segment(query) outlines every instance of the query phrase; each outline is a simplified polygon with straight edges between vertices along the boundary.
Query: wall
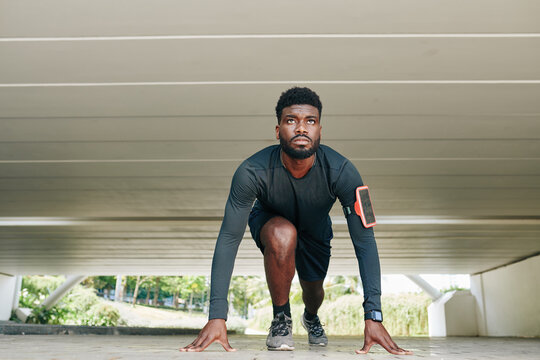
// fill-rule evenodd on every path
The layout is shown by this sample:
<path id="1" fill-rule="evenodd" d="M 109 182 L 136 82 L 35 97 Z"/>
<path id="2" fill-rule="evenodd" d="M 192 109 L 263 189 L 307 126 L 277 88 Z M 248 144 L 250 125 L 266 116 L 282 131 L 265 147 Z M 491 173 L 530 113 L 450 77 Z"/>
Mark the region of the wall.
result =
<path id="1" fill-rule="evenodd" d="M 529 336 L 540 337 L 540 255 L 513 264 L 477 275 L 471 276 L 471 292 L 476 299 L 476 310 L 479 335 L 484 336 Z"/>

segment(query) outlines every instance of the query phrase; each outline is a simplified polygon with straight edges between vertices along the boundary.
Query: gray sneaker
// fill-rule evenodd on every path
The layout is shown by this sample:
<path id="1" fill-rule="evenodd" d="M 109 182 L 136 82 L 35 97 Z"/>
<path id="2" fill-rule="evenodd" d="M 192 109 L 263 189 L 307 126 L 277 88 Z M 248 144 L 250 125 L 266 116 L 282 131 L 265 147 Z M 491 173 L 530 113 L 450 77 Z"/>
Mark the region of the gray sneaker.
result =
<path id="1" fill-rule="evenodd" d="M 310 321 L 305 318 L 305 312 L 301 319 L 301 323 L 308 333 L 308 341 L 309 345 L 321 346 L 325 346 L 328 344 L 328 340 L 326 336 L 323 328 L 321 324 L 318 316 L 314 316 L 316 317 Z"/>
<path id="2" fill-rule="evenodd" d="M 294 343 L 292 337 L 292 319 L 288 316 L 281 312 L 279 312 L 272 321 L 269 333 L 267 339 L 266 343 L 269 350 L 273 350 L 284 351 L 294 350 Z"/>

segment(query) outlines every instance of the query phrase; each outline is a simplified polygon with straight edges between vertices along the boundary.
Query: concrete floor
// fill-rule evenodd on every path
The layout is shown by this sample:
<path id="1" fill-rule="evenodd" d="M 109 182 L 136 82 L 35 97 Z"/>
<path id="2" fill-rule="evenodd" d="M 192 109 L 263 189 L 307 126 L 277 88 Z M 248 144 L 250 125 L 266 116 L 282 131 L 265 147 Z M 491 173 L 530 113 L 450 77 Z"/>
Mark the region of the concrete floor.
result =
<path id="1" fill-rule="evenodd" d="M 177 350 L 180 346 L 190 343 L 194 337 L 185 335 L 177 336 L 110 336 L 86 335 L 0 335 L 0 359 L 33 359 L 54 360 L 75 359 L 79 360 L 94 359 L 116 360 L 125 359 L 222 359 L 258 360 L 271 359 L 351 359 L 355 358 L 372 359 L 404 358 L 409 360 L 422 359 L 540 359 L 540 339 L 463 337 L 439 338 L 395 338 L 396 342 L 403 348 L 414 351 L 413 356 L 395 356 L 387 353 L 379 346 L 373 347 L 368 355 L 357 355 L 353 351 L 360 347 L 361 339 L 350 337 L 330 337 L 330 345 L 326 348 L 309 349 L 303 336 L 295 338 L 296 350 L 292 352 L 268 352 L 265 347 L 265 336 L 230 335 L 231 346 L 237 347 L 240 351 L 227 353 L 217 344 L 213 344 L 204 353 L 181 353 Z"/>

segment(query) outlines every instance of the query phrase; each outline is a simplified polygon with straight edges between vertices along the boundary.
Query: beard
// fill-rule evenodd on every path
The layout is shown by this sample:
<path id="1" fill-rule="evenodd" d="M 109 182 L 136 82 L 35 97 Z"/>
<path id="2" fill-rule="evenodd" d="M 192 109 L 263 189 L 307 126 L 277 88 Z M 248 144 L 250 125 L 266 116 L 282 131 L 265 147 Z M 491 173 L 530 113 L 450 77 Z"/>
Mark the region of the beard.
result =
<path id="1" fill-rule="evenodd" d="M 280 136 L 280 144 L 282 149 L 286 154 L 292 158 L 297 159 L 304 159 L 308 158 L 314 154 L 317 150 L 319 148 L 320 138 L 313 140 L 305 136 L 312 141 L 312 145 L 310 148 L 298 149 L 293 148 L 290 144 L 293 140 L 299 136 L 294 137 L 288 142 Z"/>

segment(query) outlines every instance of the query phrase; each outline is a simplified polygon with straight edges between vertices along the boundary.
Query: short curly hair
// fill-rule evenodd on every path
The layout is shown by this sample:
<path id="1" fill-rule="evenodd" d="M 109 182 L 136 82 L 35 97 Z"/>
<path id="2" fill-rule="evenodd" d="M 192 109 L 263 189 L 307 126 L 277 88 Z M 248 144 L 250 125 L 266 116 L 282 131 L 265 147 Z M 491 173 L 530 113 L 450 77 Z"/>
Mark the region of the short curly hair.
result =
<path id="1" fill-rule="evenodd" d="M 319 119 L 322 114 L 322 104 L 318 95 L 312 90 L 306 87 L 293 87 L 282 93 L 278 101 L 275 109 L 278 123 L 279 125 L 281 117 L 283 108 L 293 105 L 302 105 L 304 104 L 311 105 L 317 108 L 319 112 Z"/>

